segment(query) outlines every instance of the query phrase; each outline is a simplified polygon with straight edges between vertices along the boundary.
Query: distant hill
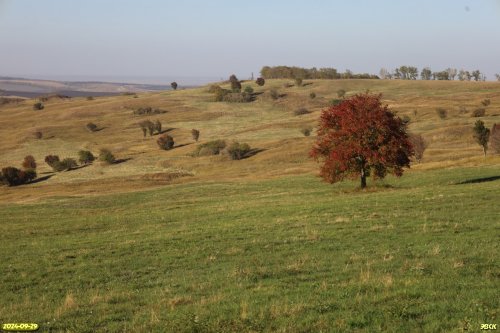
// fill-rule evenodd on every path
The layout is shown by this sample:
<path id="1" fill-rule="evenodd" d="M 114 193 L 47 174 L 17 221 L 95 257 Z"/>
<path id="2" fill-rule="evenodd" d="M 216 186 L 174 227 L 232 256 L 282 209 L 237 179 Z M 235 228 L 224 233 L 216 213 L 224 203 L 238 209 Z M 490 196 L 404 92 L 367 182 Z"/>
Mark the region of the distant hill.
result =
<path id="1" fill-rule="evenodd" d="M 46 80 L 40 80 L 19 78 L 5 77 L 0 77 L 0 95 L 7 96 L 14 96 L 32 98 L 40 95 L 57 93 L 72 97 L 89 96 L 95 96 L 114 95 L 126 92 L 142 92 L 166 90 L 171 89 L 170 85 L 137 84 L 131 83 L 99 82 L 81 82 Z"/>

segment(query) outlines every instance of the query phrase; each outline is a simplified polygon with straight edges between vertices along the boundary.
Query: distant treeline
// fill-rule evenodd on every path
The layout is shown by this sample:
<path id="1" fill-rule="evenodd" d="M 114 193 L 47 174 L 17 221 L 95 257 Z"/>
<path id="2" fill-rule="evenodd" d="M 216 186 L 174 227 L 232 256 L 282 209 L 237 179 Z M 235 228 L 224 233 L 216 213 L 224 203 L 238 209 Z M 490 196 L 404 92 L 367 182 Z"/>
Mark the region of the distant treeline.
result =
<path id="1" fill-rule="evenodd" d="M 318 69 L 314 67 L 309 69 L 300 67 L 278 66 L 271 67 L 269 66 L 264 66 L 260 72 L 262 77 L 266 79 L 298 79 L 296 78 L 305 79 L 379 79 L 378 75 L 373 75 L 366 73 L 360 74 L 356 74 L 349 70 L 342 73 L 337 71 L 335 68 L 322 68 Z"/>

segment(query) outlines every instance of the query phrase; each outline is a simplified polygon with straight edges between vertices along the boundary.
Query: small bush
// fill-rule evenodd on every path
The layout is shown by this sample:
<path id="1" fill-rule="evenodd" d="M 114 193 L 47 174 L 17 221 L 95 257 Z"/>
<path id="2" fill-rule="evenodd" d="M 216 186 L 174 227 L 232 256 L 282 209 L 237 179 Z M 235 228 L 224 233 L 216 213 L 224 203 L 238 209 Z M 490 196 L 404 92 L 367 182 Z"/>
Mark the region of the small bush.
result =
<path id="1" fill-rule="evenodd" d="M 86 100 L 90 101 L 94 100 L 94 97 L 92 96 L 88 96 L 87 95 Z"/>
<path id="2" fill-rule="evenodd" d="M 486 109 L 484 108 L 478 108 L 474 110 L 472 114 L 472 117 L 483 117 L 485 115 Z"/>
<path id="3" fill-rule="evenodd" d="M 33 134 L 34 138 L 37 139 L 42 139 L 43 135 L 41 131 L 35 131 Z"/>
<path id="4" fill-rule="evenodd" d="M 244 90 L 244 94 L 245 93 L 250 95 L 254 93 L 254 91 L 252 87 L 250 86 L 246 86 Z"/>
<path id="5" fill-rule="evenodd" d="M 218 86 L 217 85 L 213 93 L 214 95 L 214 100 L 215 102 L 219 102 L 223 101 L 226 95 L 232 92 L 230 91 L 222 88 Z"/>
<path id="6" fill-rule="evenodd" d="M 309 94 L 310 99 L 312 99 L 316 98 L 316 93 L 312 92 Z"/>
<path id="7" fill-rule="evenodd" d="M 95 159 L 94 155 L 89 151 L 84 150 L 80 150 L 78 153 L 78 160 L 81 164 L 85 164 L 86 165 L 92 163 Z"/>
<path id="8" fill-rule="evenodd" d="M 300 131 L 303 135 L 307 137 L 310 136 L 310 135 L 312 131 L 312 127 L 303 127 Z"/>
<path id="9" fill-rule="evenodd" d="M 91 131 L 89 132 L 93 132 L 97 131 L 98 127 L 96 124 L 92 123 L 87 123 L 86 126 L 87 130 Z"/>
<path id="10" fill-rule="evenodd" d="M 446 119 L 447 117 L 447 113 L 448 113 L 446 109 L 442 108 L 436 108 L 436 112 L 439 118 L 442 119 Z"/>
<path id="11" fill-rule="evenodd" d="M 44 109 L 44 104 L 40 102 L 38 102 L 33 105 L 33 110 L 40 110 Z"/>
<path id="12" fill-rule="evenodd" d="M 171 86 L 173 90 L 176 90 L 178 86 L 178 85 L 175 81 L 171 83 Z"/>
<path id="13" fill-rule="evenodd" d="M 414 134 L 409 137 L 414 149 L 415 155 L 415 157 L 418 163 L 420 163 L 423 157 L 423 155 L 428 145 L 426 141 L 424 139 L 420 134 Z"/>
<path id="14" fill-rule="evenodd" d="M 295 78 L 295 84 L 297 87 L 301 87 L 303 84 L 303 79 L 299 77 L 300 78 Z"/>
<path id="15" fill-rule="evenodd" d="M 200 145 L 195 149 L 194 155 L 199 156 L 218 155 L 226 146 L 226 142 L 223 140 L 213 140 L 215 141 L 210 141 Z"/>
<path id="16" fill-rule="evenodd" d="M 265 82 L 265 79 L 261 77 L 260 77 L 256 79 L 256 84 L 260 86 L 264 86 Z"/>
<path id="17" fill-rule="evenodd" d="M 344 89 L 341 89 L 337 90 L 337 95 L 339 98 L 343 98 L 345 96 L 346 92 Z"/>
<path id="18" fill-rule="evenodd" d="M 77 167 L 78 165 L 75 159 L 71 158 L 66 158 L 64 159 L 58 163 L 60 168 L 63 170 L 70 170 Z"/>
<path id="19" fill-rule="evenodd" d="M 252 102 L 253 100 L 253 96 L 244 92 L 245 93 L 229 93 L 224 95 L 223 100 L 224 102 L 235 103 L 245 103 Z"/>
<path id="20" fill-rule="evenodd" d="M 169 150 L 173 148 L 174 146 L 174 138 L 167 134 L 164 134 L 158 138 L 157 143 L 160 148 L 161 149 L 165 150 Z"/>
<path id="21" fill-rule="evenodd" d="M 112 164 L 115 162 L 115 158 L 111 151 L 107 149 L 101 149 L 98 157 L 99 161 L 104 162 L 108 164 Z"/>
<path id="22" fill-rule="evenodd" d="M 200 131 L 196 129 L 192 129 L 191 131 L 192 137 L 197 143 L 198 140 L 200 135 Z"/>
<path id="23" fill-rule="evenodd" d="M 27 155 L 24 159 L 23 164 L 22 162 L 22 167 L 25 169 L 36 169 L 37 167 L 36 161 L 32 155 Z"/>
<path id="24" fill-rule="evenodd" d="M 29 182 L 36 178 L 36 172 L 34 169 L 20 170 L 14 167 L 7 167 L 2 169 L 0 176 L 0 181 L 5 184 L 11 186 L 15 186 L 24 184 Z"/>
<path id="25" fill-rule="evenodd" d="M 162 114 L 167 112 L 167 111 L 156 108 L 148 107 L 141 107 L 133 111 L 133 114 L 136 115 L 145 115 Z"/>
<path id="26" fill-rule="evenodd" d="M 227 149 L 227 152 L 229 156 L 232 160 L 239 160 L 245 157 L 249 153 L 251 149 L 249 145 L 245 143 L 241 144 L 237 142 L 233 142 Z"/>
<path id="27" fill-rule="evenodd" d="M 490 105 L 491 104 L 491 100 L 489 99 L 485 99 L 480 103 L 485 107 L 486 107 Z"/>
<path id="28" fill-rule="evenodd" d="M 54 169 L 55 165 L 60 161 L 59 157 L 56 155 L 47 155 L 44 160 L 48 165 Z"/>
<path id="29" fill-rule="evenodd" d="M 342 104 L 342 99 L 333 99 L 329 101 L 328 104 L 331 108 L 331 106 L 336 106 L 340 104 L 341 102 Z"/>
<path id="30" fill-rule="evenodd" d="M 272 88 L 269 92 L 270 96 L 273 100 L 277 100 L 279 98 L 279 94 L 277 90 L 273 88 L 273 90 Z"/>
<path id="31" fill-rule="evenodd" d="M 299 108 L 294 111 L 294 115 L 298 116 L 306 114 L 309 114 L 310 112 L 310 111 L 303 107 Z"/>

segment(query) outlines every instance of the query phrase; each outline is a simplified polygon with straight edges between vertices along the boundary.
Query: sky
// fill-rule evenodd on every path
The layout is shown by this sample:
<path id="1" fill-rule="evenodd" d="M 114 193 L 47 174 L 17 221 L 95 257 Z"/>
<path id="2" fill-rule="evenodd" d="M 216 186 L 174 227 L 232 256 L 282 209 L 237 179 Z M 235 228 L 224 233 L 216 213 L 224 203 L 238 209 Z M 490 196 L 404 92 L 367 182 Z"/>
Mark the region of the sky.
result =
<path id="1" fill-rule="evenodd" d="M 226 78 L 233 73 L 242 79 L 250 78 L 252 72 L 257 77 L 262 66 L 284 65 L 306 67 L 333 67 L 338 69 L 377 74 L 382 67 L 392 70 L 402 65 L 416 66 L 420 70 L 427 65 L 435 71 L 447 68 L 481 69 L 491 81 L 500 70 L 500 0 L 420 0 L 416 1 L 386 0 L 257 0 L 247 1 L 225 0 L 135 0 L 91 0 L 79 1 L 57 0 L 0 0 L 0 76 L 18 76 L 35 78 L 92 79 L 119 77 L 158 83 L 165 78 L 196 78 L 215 79 Z"/>

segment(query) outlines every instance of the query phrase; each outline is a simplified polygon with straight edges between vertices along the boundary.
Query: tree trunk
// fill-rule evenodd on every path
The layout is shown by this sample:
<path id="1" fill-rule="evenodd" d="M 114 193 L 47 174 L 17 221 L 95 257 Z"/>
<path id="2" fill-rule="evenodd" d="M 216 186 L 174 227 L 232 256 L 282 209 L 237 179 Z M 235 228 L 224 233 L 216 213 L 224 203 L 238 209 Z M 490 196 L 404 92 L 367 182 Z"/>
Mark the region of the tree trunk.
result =
<path id="1" fill-rule="evenodd" d="M 486 156 L 486 150 L 487 152 L 486 147 L 483 146 L 483 150 L 485 158 Z"/>
<path id="2" fill-rule="evenodd" d="M 364 169 L 365 168 L 361 169 L 361 187 L 362 189 L 366 188 L 366 173 Z"/>

